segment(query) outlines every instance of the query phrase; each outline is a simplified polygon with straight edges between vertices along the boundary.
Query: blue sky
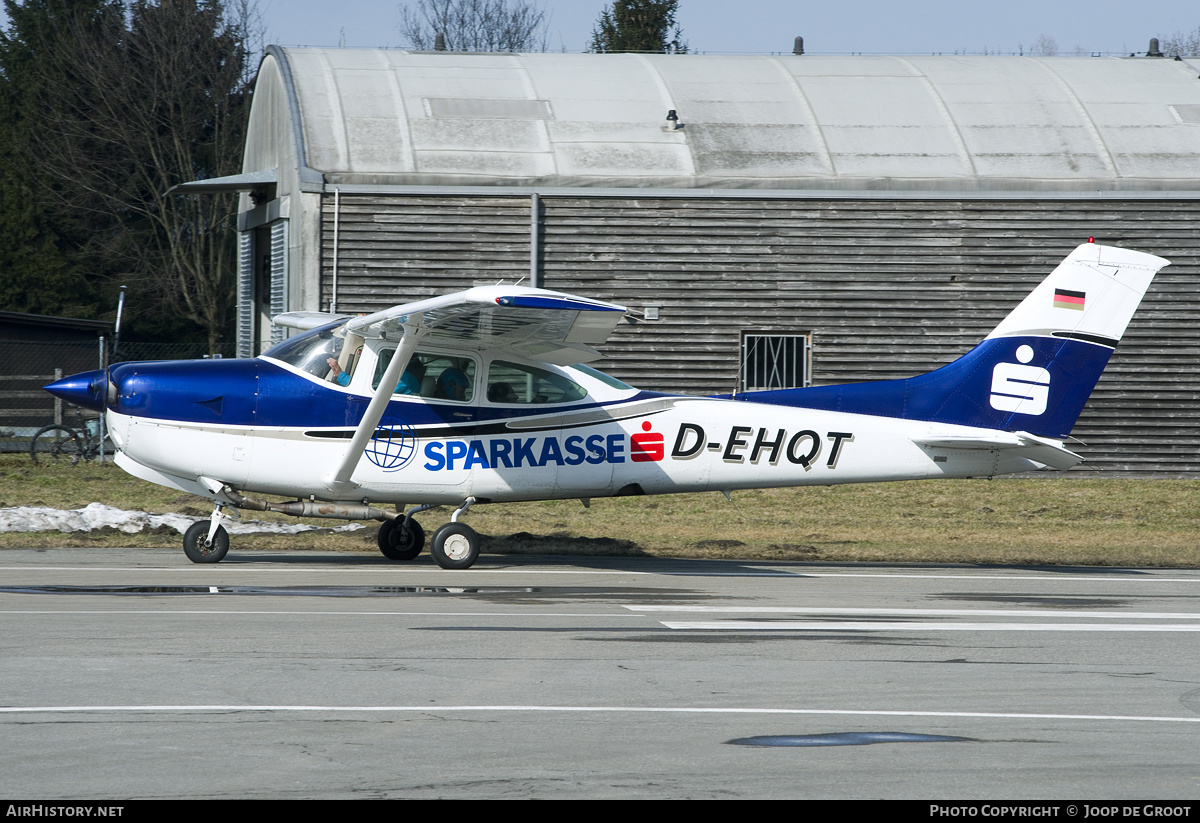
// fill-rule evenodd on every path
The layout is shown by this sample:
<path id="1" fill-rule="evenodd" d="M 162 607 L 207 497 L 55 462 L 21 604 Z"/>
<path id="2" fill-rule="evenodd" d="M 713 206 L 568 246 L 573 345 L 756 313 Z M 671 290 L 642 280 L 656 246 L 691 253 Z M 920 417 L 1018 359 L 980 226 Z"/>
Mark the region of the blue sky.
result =
<path id="1" fill-rule="evenodd" d="M 1191 31 L 1200 27 L 1200 4 L 1193 0 L 1008 0 L 1002 3 L 984 3 L 973 0 L 850 0 L 813 2 L 809 0 L 680 0 L 678 19 L 692 50 L 715 53 L 755 53 L 790 52 L 795 35 L 803 35 L 807 53 L 878 53 L 911 54 L 1026 50 L 1040 34 L 1055 40 L 1060 54 L 1144 52 L 1151 36 Z M 270 42 L 286 45 L 338 46 L 343 33 L 346 47 L 400 47 L 398 0 L 258 0 Z M 605 1 L 601 0 L 540 0 L 537 4 L 549 14 L 550 50 L 582 51 Z"/>
<path id="2" fill-rule="evenodd" d="M 1015 0 L 992 4 L 973 0 L 820 0 L 680 0 L 678 17 L 686 41 L 698 52 L 764 54 L 791 51 L 795 35 L 804 36 L 806 52 L 822 54 L 867 53 L 900 54 L 1018 52 L 1043 35 L 1056 41 L 1060 54 L 1145 52 L 1150 37 L 1195 31 L 1200 25 L 1200 4 L 1195 0 Z M 337 46 L 343 38 L 347 47 L 402 47 L 397 0 L 257 0 L 267 31 L 267 42 L 285 45 Z M 550 50 L 583 51 L 600 11 L 608 4 L 602 0 L 533 0 L 549 14 Z M 0 25 L 8 22 L 0 10 Z"/>

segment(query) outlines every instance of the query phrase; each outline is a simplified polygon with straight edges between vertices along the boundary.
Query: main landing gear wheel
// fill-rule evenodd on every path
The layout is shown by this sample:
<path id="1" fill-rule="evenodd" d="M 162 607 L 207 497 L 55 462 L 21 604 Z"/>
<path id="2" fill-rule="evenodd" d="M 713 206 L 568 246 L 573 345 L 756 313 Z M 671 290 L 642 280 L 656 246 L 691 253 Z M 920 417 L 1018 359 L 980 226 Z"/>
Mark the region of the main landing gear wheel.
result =
<path id="1" fill-rule="evenodd" d="M 377 534 L 378 545 L 383 555 L 389 559 L 399 561 L 412 560 L 419 555 L 425 545 L 425 532 L 416 520 L 409 518 L 406 523 L 404 517 L 393 520 L 387 520 L 382 523 Z"/>
<path id="2" fill-rule="evenodd" d="M 431 545 L 431 554 L 439 566 L 445 569 L 468 569 L 477 561 L 480 551 L 480 538 L 472 528 L 462 523 L 450 522 L 438 528 L 434 534 Z"/>
<path id="3" fill-rule="evenodd" d="M 199 521 L 191 526 L 184 535 L 183 546 L 186 556 L 194 563 L 218 563 L 226 556 L 229 546 L 229 535 L 223 527 L 218 526 L 210 545 L 205 546 L 210 528 L 210 521 Z"/>

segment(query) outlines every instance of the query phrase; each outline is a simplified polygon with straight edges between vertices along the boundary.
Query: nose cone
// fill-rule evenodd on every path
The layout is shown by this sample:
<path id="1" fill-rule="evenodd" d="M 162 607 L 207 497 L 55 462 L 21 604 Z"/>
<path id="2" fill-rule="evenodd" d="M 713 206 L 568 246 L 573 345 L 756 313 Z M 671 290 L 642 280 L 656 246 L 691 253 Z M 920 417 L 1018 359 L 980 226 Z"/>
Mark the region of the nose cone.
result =
<path id="1" fill-rule="evenodd" d="M 96 370 L 63 378 L 44 387 L 44 389 L 59 398 L 87 409 L 101 412 L 105 412 L 108 378 L 105 370 Z"/>

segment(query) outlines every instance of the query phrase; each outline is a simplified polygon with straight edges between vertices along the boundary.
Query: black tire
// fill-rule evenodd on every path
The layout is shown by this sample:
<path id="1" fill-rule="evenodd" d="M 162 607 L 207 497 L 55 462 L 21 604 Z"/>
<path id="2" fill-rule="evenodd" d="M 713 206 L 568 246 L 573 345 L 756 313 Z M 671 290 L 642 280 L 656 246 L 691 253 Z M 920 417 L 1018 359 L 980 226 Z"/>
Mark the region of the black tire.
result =
<path id="1" fill-rule="evenodd" d="M 37 431 L 30 445 L 30 455 L 33 462 L 37 463 L 43 460 L 53 464 L 69 461 L 72 466 L 77 464 L 84 452 L 84 442 L 80 433 L 66 426 L 56 425 L 47 425 Z"/>
<path id="2" fill-rule="evenodd" d="M 403 517 L 395 520 L 387 520 L 382 523 L 377 534 L 378 545 L 383 555 L 389 559 L 399 561 L 412 560 L 420 554 L 425 544 L 425 532 L 416 520 L 409 519 L 407 528 Z"/>
<path id="3" fill-rule="evenodd" d="M 434 534 L 431 544 L 431 554 L 439 566 L 445 569 L 468 569 L 477 561 L 480 551 L 480 538 L 472 528 L 464 524 L 451 522 L 439 527 Z"/>
<path id="4" fill-rule="evenodd" d="M 194 563 L 218 563 L 226 556 L 229 546 L 229 536 L 226 530 L 219 526 L 213 538 L 212 546 L 204 546 L 210 526 L 210 521 L 199 521 L 191 526 L 184 535 L 183 546 L 186 556 Z"/>

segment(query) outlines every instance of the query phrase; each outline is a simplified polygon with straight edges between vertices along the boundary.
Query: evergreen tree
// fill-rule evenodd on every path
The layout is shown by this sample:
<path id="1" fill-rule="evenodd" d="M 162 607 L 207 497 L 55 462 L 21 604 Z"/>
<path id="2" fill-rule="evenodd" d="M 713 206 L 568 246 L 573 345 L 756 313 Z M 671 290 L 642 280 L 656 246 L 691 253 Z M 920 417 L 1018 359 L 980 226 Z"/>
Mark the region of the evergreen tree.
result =
<path id="1" fill-rule="evenodd" d="M 46 174 L 31 159 L 39 143 L 37 108 L 44 105 L 49 56 L 31 44 L 53 42 L 80 21 L 92 20 L 104 12 L 105 0 L 29 0 L 22 4 L 4 0 L 11 27 L 0 33 L 0 309 L 52 315 L 93 318 L 101 311 L 96 285 L 103 274 L 67 236 L 82 230 L 84 237 L 89 233 L 78 215 L 58 214 L 48 207 L 49 193 L 58 183 L 58 176 Z M 28 32 L 27 40 L 17 35 L 17 31 Z"/>
<path id="2" fill-rule="evenodd" d="M 599 53 L 630 52 L 660 53 L 687 53 L 688 44 L 681 39 L 681 30 L 676 23 L 678 0 L 615 0 L 611 8 L 605 7 L 593 31 L 588 51 Z"/>
<path id="3" fill-rule="evenodd" d="M 210 351 L 221 352 L 232 330 L 236 272 L 236 235 L 233 195 L 178 195 L 170 191 L 178 183 L 239 172 L 249 90 L 248 5 L 239 4 L 231 15 L 219 0 L 5 0 L 11 26 L 0 38 L 0 69 L 22 123 L 8 145 L 32 196 L 31 202 L 48 234 L 28 248 L 45 248 L 51 237 L 61 242 L 70 267 L 87 261 L 89 279 L 114 289 L 117 283 L 128 284 L 141 307 L 130 318 L 146 318 L 162 329 L 173 318 L 186 320 L 204 329 Z"/>

